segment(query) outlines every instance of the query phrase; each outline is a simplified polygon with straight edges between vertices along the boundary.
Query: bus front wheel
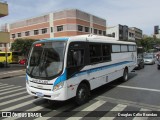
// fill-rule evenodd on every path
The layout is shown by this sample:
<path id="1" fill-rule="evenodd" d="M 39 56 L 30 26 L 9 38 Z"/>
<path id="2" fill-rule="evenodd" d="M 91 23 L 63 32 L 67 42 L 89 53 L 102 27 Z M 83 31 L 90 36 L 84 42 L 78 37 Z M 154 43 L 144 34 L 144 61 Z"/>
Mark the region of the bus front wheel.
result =
<path id="1" fill-rule="evenodd" d="M 128 80 L 128 70 L 129 69 L 125 68 L 123 74 L 122 78 L 121 76 L 122 81 L 124 81 L 124 82 Z"/>
<path id="2" fill-rule="evenodd" d="M 89 100 L 90 92 L 89 88 L 86 84 L 82 83 L 78 86 L 78 87 L 76 95 L 75 101 L 77 105 L 81 105 L 85 103 Z"/>

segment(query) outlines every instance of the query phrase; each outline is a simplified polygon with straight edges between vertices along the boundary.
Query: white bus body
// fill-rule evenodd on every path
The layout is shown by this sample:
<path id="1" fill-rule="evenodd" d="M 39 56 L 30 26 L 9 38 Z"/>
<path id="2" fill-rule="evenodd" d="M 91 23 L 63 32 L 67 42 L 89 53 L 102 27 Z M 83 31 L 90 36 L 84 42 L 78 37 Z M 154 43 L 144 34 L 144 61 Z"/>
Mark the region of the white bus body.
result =
<path id="1" fill-rule="evenodd" d="M 28 60 L 26 78 L 26 87 L 29 94 L 47 99 L 61 101 L 69 99 L 76 96 L 76 100 L 78 101 L 78 105 L 84 103 L 87 99 L 91 90 L 110 82 L 118 78 L 122 77 L 123 80 L 128 80 L 128 74 L 134 69 L 137 64 L 136 44 L 131 42 L 117 41 L 112 39 L 112 38 L 100 36 L 90 35 L 83 35 L 79 36 L 65 38 L 56 38 L 44 40 L 39 41 L 34 43 L 31 49 L 30 54 Z"/>

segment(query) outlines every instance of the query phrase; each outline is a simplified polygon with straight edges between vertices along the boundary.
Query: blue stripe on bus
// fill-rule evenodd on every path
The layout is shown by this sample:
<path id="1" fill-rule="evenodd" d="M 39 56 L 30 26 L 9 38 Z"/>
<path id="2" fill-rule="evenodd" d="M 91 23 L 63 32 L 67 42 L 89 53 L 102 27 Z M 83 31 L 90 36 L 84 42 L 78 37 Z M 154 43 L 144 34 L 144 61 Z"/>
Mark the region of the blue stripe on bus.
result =
<path id="1" fill-rule="evenodd" d="M 50 40 L 57 41 L 66 41 L 70 38 L 64 38 L 66 37 L 62 38 L 51 38 L 45 39 L 41 39 L 41 41 L 46 41 Z"/>
<path id="2" fill-rule="evenodd" d="M 60 83 L 61 82 L 66 80 L 67 79 L 66 75 L 67 77 L 66 71 L 65 69 L 65 72 L 56 79 L 54 83 L 54 86 Z"/>
<path id="3" fill-rule="evenodd" d="M 99 71 L 106 69 L 112 68 L 113 67 L 118 66 L 132 62 L 134 61 L 123 61 L 125 62 L 121 62 L 113 64 L 103 66 L 96 68 L 91 69 L 82 71 L 79 72 L 74 74 L 72 77 L 72 78 L 75 77 L 76 77 L 90 73 L 96 72 Z M 67 79 L 66 75 L 67 77 L 66 73 L 66 69 L 65 72 L 57 78 L 55 82 L 54 81 L 54 86 L 61 82 L 66 80 Z"/>
<path id="4" fill-rule="evenodd" d="M 86 74 L 88 73 L 88 74 L 99 71 L 106 69 L 112 68 L 113 67 L 118 66 L 132 62 L 134 61 L 123 61 L 125 62 L 121 62 L 113 64 L 102 66 L 100 67 L 87 70 L 81 71 L 77 73 L 75 73 L 75 75 L 72 76 L 75 77 Z"/>

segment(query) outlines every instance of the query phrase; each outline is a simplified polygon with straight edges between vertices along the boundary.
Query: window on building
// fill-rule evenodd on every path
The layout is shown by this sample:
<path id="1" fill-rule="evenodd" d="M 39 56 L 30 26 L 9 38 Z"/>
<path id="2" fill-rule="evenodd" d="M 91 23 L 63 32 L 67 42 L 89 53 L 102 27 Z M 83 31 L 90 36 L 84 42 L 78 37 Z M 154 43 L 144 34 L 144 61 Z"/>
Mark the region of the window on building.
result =
<path id="1" fill-rule="evenodd" d="M 103 35 L 105 36 L 106 35 L 106 31 L 103 31 Z"/>
<path id="2" fill-rule="evenodd" d="M 103 34 L 102 33 L 102 30 L 99 30 L 99 35 Z"/>
<path id="3" fill-rule="evenodd" d="M 53 27 L 51 27 L 51 33 L 53 33 Z"/>
<path id="4" fill-rule="evenodd" d="M 0 44 L 0 47 L 4 47 L 2 45 L 4 44 Z"/>
<path id="5" fill-rule="evenodd" d="M 97 34 L 97 29 L 94 29 L 94 34 Z"/>
<path id="6" fill-rule="evenodd" d="M 16 34 L 19 36 L 17 37 L 21 37 L 21 33 Z"/>
<path id="7" fill-rule="evenodd" d="M 12 38 L 15 38 L 15 34 L 12 34 Z"/>
<path id="8" fill-rule="evenodd" d="M 79 25 L 78 26 L 78 31 L 83 31 L 83 26 Z"/>
<path id="9" fill-rule="evenodd" d="M 29 36 L 30 34 L 29 30 L 28 32 L 27 30 L 25 33 L 25 36 Z"/>
<path id="10" fill-rule="evenodd" d="M 47 32 L 47 28 L 43 28 L 45 29 L 42 29 L 42 34 L 48 33 Z"/>
<path id="11" fill-rule="evenodd" d="M 34 30 L 34 35 L 38 35 L 39 33 L 39 31 L 38 30 Z"/>
<path id="12" fill-rule="evenodd" d="M 57 26 L 57 31 L 60 32 L 58 31 L 63 31 L 63 25 L 59 26 Z"/>
<path id="13" fill-rule="evenodd" d="M 89 27 L 85 27 L 85 32 L 89 32 Z"/>

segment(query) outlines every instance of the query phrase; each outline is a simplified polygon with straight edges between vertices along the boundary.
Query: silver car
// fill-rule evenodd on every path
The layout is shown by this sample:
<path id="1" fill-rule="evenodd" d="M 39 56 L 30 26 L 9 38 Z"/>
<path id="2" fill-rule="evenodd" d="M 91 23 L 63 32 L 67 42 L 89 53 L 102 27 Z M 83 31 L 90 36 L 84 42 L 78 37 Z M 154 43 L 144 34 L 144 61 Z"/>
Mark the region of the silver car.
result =
<path id="1" fill-rule="evenodd" d="M 147 55 L 149 56 L 145 56 L 144 59 L 144 64 L 155 64 L 155 57 L 152 55 Z"/>

